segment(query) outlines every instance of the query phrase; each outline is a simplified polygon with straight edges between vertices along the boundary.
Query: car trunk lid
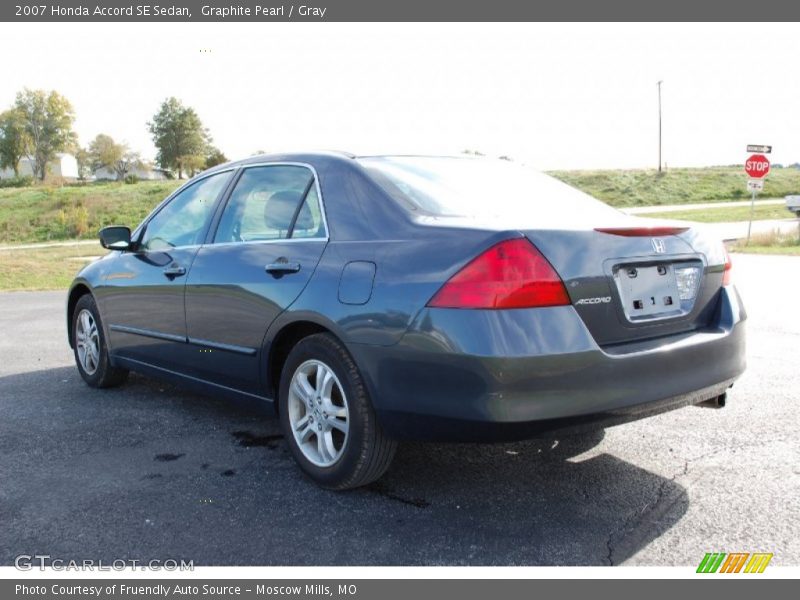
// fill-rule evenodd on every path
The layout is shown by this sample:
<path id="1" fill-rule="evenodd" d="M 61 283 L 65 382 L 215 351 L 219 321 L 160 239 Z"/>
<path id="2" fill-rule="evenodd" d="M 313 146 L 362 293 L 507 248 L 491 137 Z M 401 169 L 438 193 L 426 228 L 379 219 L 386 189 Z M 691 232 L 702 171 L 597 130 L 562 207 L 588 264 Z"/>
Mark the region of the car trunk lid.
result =
<path id="1" fill-rule="evenodd" d="M 572 304 L 599 345 L 619 344 L 705 328 L 712 322 L 722 281 L 724 262 L 702 236 L 685 225 L 653 224 L 637 219 L 636 223 L 626 222 L 621 226 L 592 229 L 536 229 L 522 232 L 542 253 L 554 267 L 564 282 Z"/>

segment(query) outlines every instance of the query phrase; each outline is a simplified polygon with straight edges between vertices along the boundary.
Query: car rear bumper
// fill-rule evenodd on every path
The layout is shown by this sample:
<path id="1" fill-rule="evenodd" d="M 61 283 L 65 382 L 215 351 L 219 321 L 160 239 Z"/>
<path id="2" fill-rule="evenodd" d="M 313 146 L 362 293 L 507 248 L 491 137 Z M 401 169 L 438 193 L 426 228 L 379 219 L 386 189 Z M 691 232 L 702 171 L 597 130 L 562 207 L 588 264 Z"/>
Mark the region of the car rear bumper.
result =
<path id="1" fill-rule="evenodd" d="M 424 309 L 400 341 L 392 347 L 354 344 L 349 346 L 367 381 L 379 419 L 387 433 L 399 439 L 452 440 L 509 440 L 535 436 L 538 432 L 585 426 L 613 425 L 721 396 L 745 368 L 745 313 L 734 287 L 722 289 L 714 324 L 699 331 L 609 347 L 598 347 L 572 306 L 498 311 L 484 310 Z"/>

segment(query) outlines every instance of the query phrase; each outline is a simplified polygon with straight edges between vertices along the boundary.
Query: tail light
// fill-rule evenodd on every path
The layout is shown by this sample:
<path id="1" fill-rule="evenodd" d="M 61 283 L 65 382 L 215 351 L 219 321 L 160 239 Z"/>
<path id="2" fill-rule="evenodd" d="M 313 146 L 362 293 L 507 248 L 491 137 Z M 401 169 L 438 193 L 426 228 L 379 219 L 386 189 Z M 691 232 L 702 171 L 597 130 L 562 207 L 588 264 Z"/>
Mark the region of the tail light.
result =
<path id="1" fill-rule="evenodd" d="M 725 253 L 725 261 L 723 273 L 722 285 L 725 286 L 729 285 L 731 282 L 731 278 L 732 262 L 729 254 L 726 248 Z"/>
<path id="2" fill-rule="evenodd" d="M 492 309 L 527 308 L 564 305 L 570 304 L 564 284 L 552 266 L 542 254 L 527 239 L 514 239 L 501 242 L 491 247 L 469 263 L 444 284 L 428 303 L 429 307 L 449 308 Z"/>

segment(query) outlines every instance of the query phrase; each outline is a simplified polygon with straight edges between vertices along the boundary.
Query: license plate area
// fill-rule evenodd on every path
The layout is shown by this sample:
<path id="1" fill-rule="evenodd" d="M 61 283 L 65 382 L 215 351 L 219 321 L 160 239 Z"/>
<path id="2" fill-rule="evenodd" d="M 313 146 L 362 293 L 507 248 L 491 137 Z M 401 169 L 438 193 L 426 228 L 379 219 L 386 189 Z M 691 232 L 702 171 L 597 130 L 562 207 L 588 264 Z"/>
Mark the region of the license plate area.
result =
<path id="1" fill-rule="evenodd" d="M 677 284 L 674 263 L 624 264 L 615 266 L 613 274 L 624 312 L 628 320 L 632 322 L 660 319 L 682 316 L 690 311 L 693 302 L 682 301 Z"/>

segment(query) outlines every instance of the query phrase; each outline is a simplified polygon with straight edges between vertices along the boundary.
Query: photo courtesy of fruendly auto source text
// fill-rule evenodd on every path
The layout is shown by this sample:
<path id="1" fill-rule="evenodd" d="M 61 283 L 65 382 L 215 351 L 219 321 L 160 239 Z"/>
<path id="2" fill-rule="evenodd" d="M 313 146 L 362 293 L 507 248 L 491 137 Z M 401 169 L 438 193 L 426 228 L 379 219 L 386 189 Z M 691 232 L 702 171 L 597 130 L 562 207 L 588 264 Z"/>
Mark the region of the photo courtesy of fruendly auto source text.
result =
<path id="1" fill-rule="evenodd" d="M 568 0 L 561 1 L 209 0 L 11 0 L 0 7 L 0 598 L 19 600 L 368 600 L 526 598 L 610 594 L 670 600 L 686 594 L 787 597 L 800 573 L 800 77 L 795 66 L 800 40 L 800 6 L 780 0 Z"/>

